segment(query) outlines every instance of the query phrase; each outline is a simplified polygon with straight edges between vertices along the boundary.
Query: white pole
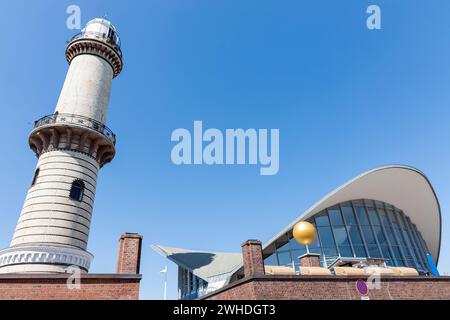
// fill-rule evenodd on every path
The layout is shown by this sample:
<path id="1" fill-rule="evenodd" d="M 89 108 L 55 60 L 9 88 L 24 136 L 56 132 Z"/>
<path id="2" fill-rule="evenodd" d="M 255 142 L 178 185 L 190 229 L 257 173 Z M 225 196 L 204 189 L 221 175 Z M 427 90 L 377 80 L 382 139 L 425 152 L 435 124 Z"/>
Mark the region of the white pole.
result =
<path id="1" fill-rule="evenodd" d="M 167 268 L 165 274 L 164 289 L 164 300 L 167 300 Z"/>
<path id="2" fill-rule="evenodd" d="M 166 265 L 164 269 L 159 272 L 164 273 L 164 300 L 167 300 L 167 275 L 168 269 Z"/>

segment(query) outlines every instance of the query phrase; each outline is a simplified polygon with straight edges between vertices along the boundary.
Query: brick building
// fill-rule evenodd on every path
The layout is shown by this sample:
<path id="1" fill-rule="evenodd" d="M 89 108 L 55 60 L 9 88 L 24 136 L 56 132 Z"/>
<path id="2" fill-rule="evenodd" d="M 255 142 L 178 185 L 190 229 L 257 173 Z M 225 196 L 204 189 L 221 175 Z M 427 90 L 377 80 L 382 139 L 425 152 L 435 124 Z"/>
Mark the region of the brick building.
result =
<path id="1" fill-rule="evenodd" d="M 188 300 L 200 298 L 211 299 L 247 298 L 262 299 L 318 299 L 322 298 L 351 299 L 356 297 L 355 280 L 367 279 L 372 275 L 381 274 L 381 288 L 371 293 L 373 298 L 399 299 L 407 297 L 414 298 L 450 298 L 448 277 L 440 277 L 437 269 L 441 240 L 441 213 L 438 200 L 429 180 L 421 171 L 408 166 L 394 165 L 374 169 L 360 175 L 341 186 L 323 198 L 277 234 L 262 247 L 258 241 L 252 240 L 243 244 L 243 253 L 224 253 L 190 250 L 157 245 L 152 248 L 179 266 L 179 298 Z M 308 245 L 300 245 L 293 237 L 293 228 L 299 221 L 309 221 L 317 231 L 315 242 Z"/>
<path id="2" fill-rule="evenodd" d="M 368 281 L 370 276 L 363 273 L 359 275 L 338 275 L 334 274 L 308 275 L 298 275 L 282 267 L 274 270 L 263 265 L 261 242 L 253 240 L 243 243 L 243 251 L 244 277 L 200 298 L 204 300 L 306 300 L 318 300 L 322 299 L 337 300 L 355 300 L 363 298 L 356 288 L 356 281 L 362 279 Z M 368 299 L 395 300 L 403 299 L 420 300 L 440 299 L 445 300 L 450 300 L 450 277 L 442 276 L 427 276 L 392 274 L 381 274 L 378 288 L 370 289 L 367 295 Z M 305 254 L 300 259 L 300 269 L 316 268 L 327 269 L 319 267 L 319 257 L 314 254 Z"/>
<path id="3" fill-rule="evenodd" d="M 131 233 L 125 233 L 120 237 L 116 273 L 112 274 L 99 274 L 79 273 L 79 282 L 77 282 L 77 273 L 30 273 L 0 274 L 0 300 L 16 299 L 19 300 L 92 300 L 135 300 L 139 299 L 139 289 L 142 276 L 140 273 L 140 261 L 142 242 L 142 236 Z"/>

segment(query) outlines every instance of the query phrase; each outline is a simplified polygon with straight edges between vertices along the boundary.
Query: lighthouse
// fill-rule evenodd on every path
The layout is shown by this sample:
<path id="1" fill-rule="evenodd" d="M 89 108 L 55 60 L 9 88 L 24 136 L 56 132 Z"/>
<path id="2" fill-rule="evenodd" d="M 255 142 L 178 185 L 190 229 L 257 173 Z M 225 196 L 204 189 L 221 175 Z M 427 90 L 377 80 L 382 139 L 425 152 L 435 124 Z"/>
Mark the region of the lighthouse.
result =
<path id="1" fill-rule="evenodd" d="M 107 19 L 95 19 L 87 23 L 84 29 L 70 40 L 66 48 L 66 57 L 69 67 L 54 113 L 43 117 L 35 122 L 29 137 L 29 145 L 38 160 L 18 222 L 9 248 L 0 251 L 0 273 L 67 273 L 69 267 L 77 267 L 83 272 L 88 272 L 93 256 L 87 251 L 87 247 L 99 169 L 111 161 L 115 155 L 116 135 L 106 126 L 112 82 L 120 73 L 123 67 L 120 39 L 114 26 Z"/>

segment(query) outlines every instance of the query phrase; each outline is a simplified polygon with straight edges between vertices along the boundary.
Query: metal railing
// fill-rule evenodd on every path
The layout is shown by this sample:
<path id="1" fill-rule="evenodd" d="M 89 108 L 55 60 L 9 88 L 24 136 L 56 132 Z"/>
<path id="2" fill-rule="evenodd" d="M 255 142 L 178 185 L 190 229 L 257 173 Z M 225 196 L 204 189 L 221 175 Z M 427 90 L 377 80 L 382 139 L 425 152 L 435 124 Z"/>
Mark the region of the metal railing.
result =
<path id="1" fill-rule="evenodd" d="M 72 124 L 77 126 L 86 128 L 91 129 L 101 134 L 107 138 L 114 146 L 116 142 L 116 137 L 114 133 L 106 126 L 100 122 L 90 118 L 84 116 L 72 114 L 52 114 L 35 121 L 34 125 L 34 129 L 44 126 L 55 124 Z"/>
<path id="2" fill-rule="evenodd" d="M 122 53 L 120 45 L 120 39 L 117 37 L 110 37 L 103 35 L 105 34 L 89 31 L 91 32 L 81 32 L 73 36 L 68 43 L 80 39 L 92 39 L 101 41 L 106 43 L 115 49 L 118 53 L 120 57 L 122 57 Z"/>

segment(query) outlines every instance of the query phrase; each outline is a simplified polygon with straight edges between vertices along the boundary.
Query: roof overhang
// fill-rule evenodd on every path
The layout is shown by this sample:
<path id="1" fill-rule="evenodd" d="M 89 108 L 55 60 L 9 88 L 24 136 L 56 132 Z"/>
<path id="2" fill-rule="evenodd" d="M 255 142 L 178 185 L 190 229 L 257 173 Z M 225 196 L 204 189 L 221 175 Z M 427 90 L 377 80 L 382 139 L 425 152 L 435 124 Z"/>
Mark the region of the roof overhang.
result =
<path id="1" fill-rule="evenodd" d="M 364 199 L 369 199 L 378 200 L 393 205 L 405 213 L 417 227 L 427 245 L 434 260 L 437 264 L 439 259 L 441 240 L 441 214 L 439 202 L 431 184 L 426 176 L 420 171 L 411 167 L 400 165 L 392 165 L 374 169 L 364 173 L 351 180 L 327 195 L 315 204 L 268 242 L 263 248 L 266 248 L 275 241 L 289 231 L 300 221 L 305 220 L 325 209 L 339 203 L 351 200 Z"/>
<path id="2" fill-rule="evenodd" d="M 195 275 L 205 280 L 218 276 L 225 275 L 232 273 L 236 268 L 242 264 L 242 253 L 223 253 L 215 252 L 199 251 L 156 245 L 152 245 L 151 248 L 176 264 L 190 271 Z"/>

